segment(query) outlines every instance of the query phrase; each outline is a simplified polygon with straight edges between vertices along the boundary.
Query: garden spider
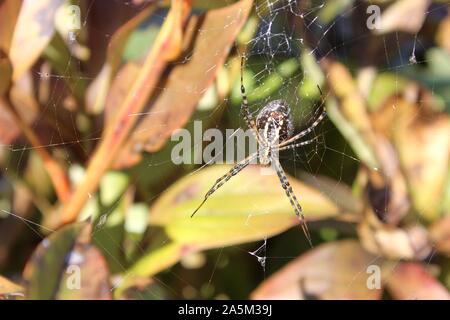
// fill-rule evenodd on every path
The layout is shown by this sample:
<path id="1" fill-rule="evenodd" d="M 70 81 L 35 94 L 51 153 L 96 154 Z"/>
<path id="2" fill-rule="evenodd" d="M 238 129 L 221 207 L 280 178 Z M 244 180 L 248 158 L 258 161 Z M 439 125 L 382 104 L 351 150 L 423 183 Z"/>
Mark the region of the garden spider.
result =
<path id="1" fill-rule="evenodd" d="M 317 137 L 305 141 L 297 142 L 301 138 L 311 133 L 318 124 L 325 118 L 326 114 L 323 94 L 319 86 L 318 87 L 321 98 L 321 102 L 318 108 L 321 112 L 315 119 L 309 127 L 297 134 L 293 136 L 293 126 L 291 112 L 289 105 L 284 100 L 275 100 L 269 103 L 261 109 L 255 120 L 250 114 L 248 101 L 243 81 L 244 56 L 241 60 L 241 73 L 240 77 L 242 102 L 241 109 L 245 121 L 247 125 L 252 131 L 257 140 L 259 146 L 258 151 L 239 162 L 227 173 L 218 179 L 205 195 L 202 202 L 191 215 L 192 218 L 211 195 L 233 177 L 246 167 L 256 156 L 260 165 L 266 166 L 273 165 L 276 171 L 282 187 L 290 201 L 295 213 L 300 220 L 301 226 L 311 246 L 312 242 L 301 207 L 295 195 L 278 158 L 278 151 L 288 150 L 307 145 L 315 141 Z"/>

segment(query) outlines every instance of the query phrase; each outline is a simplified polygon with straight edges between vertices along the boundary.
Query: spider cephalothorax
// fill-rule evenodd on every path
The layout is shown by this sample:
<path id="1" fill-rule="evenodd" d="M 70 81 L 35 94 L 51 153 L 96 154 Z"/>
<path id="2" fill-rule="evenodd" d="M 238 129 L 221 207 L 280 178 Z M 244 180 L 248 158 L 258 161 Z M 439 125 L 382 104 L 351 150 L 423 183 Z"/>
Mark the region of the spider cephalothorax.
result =
<path id="1" fill-rule="evenodd" d="M 226 174 L 218 179 L 206 194 L 203 201 L 192 214 L 191 217 L 194 215 L 212 194 L 235 175 L 248 166 L 253 159 L 257 158 L 260 164 L 265 166 L 269 165 L 273 165 L 280 181 L 281 185 L 290 201 L 295 213 L 300 219 L 302 228 L 309 242 L 312 245 L 308 229 L 306 225 L 301 206 L 298 201 L 279 161 L 278 152 L 280 151 L 292 149 L 306 145 L 315 141 L 317 137 L 303 141 L 298 141 L 303 137 L 310 134 L 325 117 L 324 101 L 321 90 L 319 89 L 322 98 L 320 107 L 321 111 L 308 128 L 294 135 L 293 134 L 293 126 L 290 109 L 289 105 L 282 100 L 275 100 L 269 103 L 260 111 L 255 120 L 251 115 L 243 81 L 243 70 L 244 58 L 241 59 L 241 74 L 242 114 L 247 125 L 252 131 L 257 140 L 259 146 L 258 151 L 254 153 L 238 163 Z"/>

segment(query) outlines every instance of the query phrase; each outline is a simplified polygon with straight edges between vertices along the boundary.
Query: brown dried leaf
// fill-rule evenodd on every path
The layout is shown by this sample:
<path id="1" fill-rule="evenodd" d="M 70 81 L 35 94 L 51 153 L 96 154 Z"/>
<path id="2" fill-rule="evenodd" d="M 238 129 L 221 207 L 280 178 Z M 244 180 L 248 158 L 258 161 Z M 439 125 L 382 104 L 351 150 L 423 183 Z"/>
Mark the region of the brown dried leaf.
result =
<path id="1" fill-rule="evenodd" d="M 423 259 L 431 252 L 432 248 L 426 229 L 420 225 L 407 226 L 403 228 L 382 224 L 373 213 L 369 211 L 366 215 L 366 219 L 358 226 L 358 232 L 361 242 L 365 249 L 374 254 L 393 259 Z"/>
<path id="2" fill-rule="evenodd" d="M 121 61 L 122 54 L 128 37 L 137 26 L 153 13 L 156 8 L 155 2 L 139 13 L 118 29 L 111 38 L 111 40 L 108 47 L 106 61 L 99 73 L 87 90 L 86 97 L 86 104 L 87 108 L 90 112 L 97 113 L 103 110 L 108 91 L 112 77 L 115 73 Z M 128 83 L 126 79 L 120 79 L 120 80 Z M 110 91 L 117 88 L 111 88 Z M 132 83 L 130 82 L 130 88 Z"/>
<path id="3" fill-rule="evenodd" d="M 181 59 L 181 63 L 175 65 L 167 79 L 163 89 L 159 89 L 147 115 L 134 130 L 115 166 L 129 165 L 128 157 L 133 157 L 133 153 L 139 153 L 143 150 L 150 152 L 157 151 L 165 142 L 172 132 L 186 124 L 200 99 L 212 83 L 225 60 L 236 37 L 243 25 L 252 6 L 252 0 L 243 0 L 226 7 L 207 11 L 200 23 L 195 26 L 196 34 L 194 41 L 189 49 Z M 223 26 L 226 26 L 226 32 L 224 32 Z"/>
<path id="4" fill-rule="evenodd" d="M 396 106 L 399 110 L 399 114 L 395 121 L 395 126 L 393 129 L 394 143 L 397 150 L 401 166 L 405 175 L 412 200 L 413 205 L 419 214 L 429 221 L 437 220 L 441 213 L 441 206 L 448 169 L 450 157 L 450 117 L 445 114 L 430 113 L 422 109 L 403 100 L 398 102 Z"/>
<path id="5" fill-rule="evenodd" d="M 22 4 L 12 40 L 9 56 L 13 66 L 13 79 L 15 80 L 25 73 L 36 61 L 50 41 L 55 31 L 54 20 L 56 11 L 63 2 L 63 0 L 46 0 L 40 1 L 28 0 L 24 0 Z"/>
<path id="6" fill-rule="evenodd" d="M 332 97 L 328 98 L 327 111 L 330 118 L 347 140 L 359 158 L 369 167 L 373 169 L 379 168 L 378 162 L 374 148 L 376 141 L 364 99 L 357 86 L 349 70 L 343 64 L 333 61 L 324 61 L 323 66 L 328 73 L 328 80 L 330 88 L 337 99 Z"/>
<path id="7" fill-rule="evenodd" d="M 446 216 L 441 219 L 435 222 L 430 228 L 430 236 L 434 243 L 435 247 L 438 251 L 450 256 L 450 216 Z"/>
<path id="8" fill-rule="evenodd" d="M 26 72 L 19 78 L 15 82 L 10 89 L 10 97 L 17 111 L 25 122 L 29 124 L 33 122 L 36 116 L 38 110 L 38 106 L 34 96 L 34 91 L 33 80 L 30 73 Z M 18 126 L 8 108 L 0 101 L 0 144 L 9 144 L 18 137 L 21 132 Z"/>
<path id="9" fill-rule="evenodd" d="M 60 223 L 63 224 L 75 221 L 77 216 L 86 202 L 90 193 L 96 190 L 102 176 L 113 164 L 136 123 L 136 117 L 130 117 L 131 114 L 141 113 L 158 82 L 169 61 L 168 59 L 174 56 L 182 45 L 176 42 L 180 40 L 176 35 L 179 31 L 173 31 L 177 29 L 181 30 L 190 12 L 190 0 L 174 0 L 165 20 L 147 56 L 138 76 L 133 83 L 132 87 L 118 109 L 105 126 L 102 139 L 92 156 L 84 178 L 80 183 L 67 204 L 62 210 Z"/>

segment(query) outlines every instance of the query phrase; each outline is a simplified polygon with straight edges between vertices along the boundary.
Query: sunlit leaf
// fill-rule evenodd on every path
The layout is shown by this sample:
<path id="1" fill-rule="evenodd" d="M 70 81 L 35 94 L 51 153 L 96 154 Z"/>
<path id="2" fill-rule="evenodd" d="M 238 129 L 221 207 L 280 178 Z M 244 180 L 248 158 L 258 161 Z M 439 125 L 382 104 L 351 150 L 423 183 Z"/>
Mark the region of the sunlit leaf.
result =
<path id="1" fill-rule="evenodd" d="M 388 98 L 395 94 L 396 94 L 402 91 L 407 83 L 406 79 L 402 78 L 398 74 L 390 73 L 380 73 L 374 80 L 368 99 L 368 103 L 371 110 L 377 110 L 386 100 Z"/>
<path id="2" fill-rule="evenodd" d="M 426 17 L 426 10 L 431 1 L 428 0 L 398 0 L 391 5 L 381 14 L 381 28 L 375 30 L 377 33 L 382 34 L 388 33 L 394 31 L 402 31 L 412 33 L 417 33 L 420 29 Z"/>
<path id="3" fill-rule="evenodd" d="M 181 53 L 182 48 L 181 37 L 183 25 L 190 12 L 190 0 L 174 0 L 171 8 L 150 51 L 146 56 L 144 63 L 125 99 L 121 102 L 120 106 L 103 130 L 103 138 L 97 147 L 86 171 L 85 177 L 73 194 L 70 200 L 64 208 L 61 214 L 61 223 L 68 223 L 74 221 L 87 200 L 90 194 L 96 190 L 104 172 L 112 166 L 136 122 L 137 118 L 129 115 L 141 113 L 156 86 L 168 62 L 177 58 Z"/>
<path id="4" fill-rule="evenodd" d="M 379 164 L 373 147 L 375 144 L 375 138 L 371 126 L 369 115 L 363 97 L 359 92 L 354 80 L 348 69 L 340 63 L 334 62 L 326 66 L 329 73 L 328 78 L 329 84 L 335 95 L 337 100 L 333 97 L 327 97 L 327 112 L 329 117 L 347 140 L 360 160 L 362 160 L 368 166 L 373 169 L 378 168 Z"/>
<path id="5" fill-rule="evenodd" d="M 5 299 L 20 297 L 23 297 L 23 293 L 24 289 L 20 286 L 16 284 L 4 277 L 0 276 L 0 300 Z"/>
<path id="6" fill-rule="evenodd" d="M 397 151 L 398 150 L 400 162 L 405 173 L 407 182 L 411 193 L 413 204 L 420 215 L 428 220 L 432 221 L 439 217 L 441 213 L 442 200 L 444 193 L 444 189 L 448 171 L 450 143 L 450 118 L 444 114 L 429 114 L 422 109 L 403 101 L 399 101 L 397 107 L 399 110 L 399 115 L 396 119 L 396 124 L 394 132 L 394 140 Z"/>
<path id="7" fill-rule="evenodd" d="M 303 69 L 304 76 L 302 81 L 299 86 L 299 95 L 310 99 L 319 97 L 320 92 L 318 90 L 317 86 L 322 86 L 325 80 L 324 74 L 314 57 L 314 55 L 310 54 L 311 49 L 304 49 L 301 55 L 301 62 Z"/>
<path id="8" fill-rule="evenodd" d="M 177 242 L 201 248 L 217 247 L 262 239 L 275 235 L 297 224 L 298 220 L 280 184 L 276 174 L 261 174 L 261 168 L 257 166 L 250 166 L 242 171 L 212 195 L 196 215 L 190 219 L 190 215 L 203 199 L 204 195 L 217 179 L 232 168 L 229 166 L 213 166 L 180 180 L 165 192 L 152 207 L 149 219 L 150 224 L 164 226 L 170 237 Z M 337 217 L 341 211 L 333 202 L 319 191 L 298 181 L 293 178 L 289 178 L 302 206 L 307 220 L 313 220 Z"/>
<path id="9" fill-rule="evenodd" d="M 185 56 L 180 58 L 181 63 L 175 65 L 162 89 L 157 90 L 157 96 L 152 103 L 150 111 L 135 129 L 118 161 L 122 161 L 128 165 L 130 161 L 124 161 L 129 157 L 134 157 L 143 150 L 150 152 L 160 149 L 172 132 L 186 124 L 200 99 L 212 83 L 225 60 L 231 47 L 244 23 L 251 8 L 252 0 L 242 0 L 232 5 L 218 9 L 207 11 L 202 19 L 192 20 L 190 26 L 195 35 L 193 43 L 185 43 L 186 51 Z M 228 26 L 225 33 L 222 26 Z"/>
<path id="10" fill-rule="evenodd" d="M 19 17 L 15 28 L 10 50 L 9 54 L 13 67 L 13 79 L 16 80 L 34 64 L 50 41 L 55 31 L 54 22 L 55 13 L 58 8 L 63 2 L 63 0 L 48 0 L 42 1 L 24 0 L 20 10 Z"/>
<path id="11" fill-rule="evenodd" d="M 323 3 L 325 4 L 325 5 L 322 10 L 319 11 L 319 17 L 320 21 L 326 24 L 330 23 L 331 21 L 341 14 L 344 15 L 346 11 L 347 10 L 351 8 L 355 1 L 356 0 L 330 0 Z"/>
<path id="12" fill-rule="evenodd" d="M 376 159 L 374 152 L 366 142 L 352 123 L 345 118 L 339 109 L 338 103 L 335 98 L 329 97 L 327 101 L 327 113 L 328 117 L 332 120 L 341 133 L 347 140 L 355 152 L 361 160 L 367 164 L 370 168 L 374 169 L 378 168 L 378 162 Z"/>
<path id="13" fill-rule="evenodd" d="M 120 283 L 117 289 L 114 293 L 116 297 L 120 297 L 126 289 L 135 283 L 141 278 L 148 278 L 170 267 L 176 263 L 186 254 L 190 252 L 189 248 L 177 243 L 169 243 L 158 249 L 146 254 L 131 267 L 127 271 Z"/>

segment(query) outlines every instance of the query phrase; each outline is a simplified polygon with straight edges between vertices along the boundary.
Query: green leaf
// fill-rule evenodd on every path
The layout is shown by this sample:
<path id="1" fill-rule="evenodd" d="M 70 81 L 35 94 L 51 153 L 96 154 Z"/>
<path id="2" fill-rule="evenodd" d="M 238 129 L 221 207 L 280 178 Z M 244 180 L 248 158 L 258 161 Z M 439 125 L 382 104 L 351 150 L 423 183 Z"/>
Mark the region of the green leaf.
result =
<path id="1" fill-rule="evenodd" d="M 28 263 L 24 272 L 24 277 L 27 281 L 26 292 L 27 299 L 50 299 L 54 298 L 60 283 L 60 276 L 66 264 L 67 255 L 71 250 L 76 240 L 82 229 L 86 227 L 88 223 L 84 222 L 66 226 L 53 233 L 42 241 L 34 252 Z"/>
<path id="2" fill-rule="evenodd" d="M 368 104 L 371 111 L 375 111 L 377 108 L 381 107 L 384 102 L 390 97 L 396 94 L 401 92 L 405 87 L 407 83 L 407 79 L 401 77 L 397 74 L 391 73 L 382 73 L 377 75 L 376 79 L 374 80 L 373 85 L 368 98 Z"/>
<path id="3" fill-rule="evenodd" d="M 323 72 L 315 59 L 314 55 L 309 53 L 311 49 L 305 48 L 302 52 L 300 60 L 303 70 L 303 80 L 300 84 L 298 90 L 298 94 L 302 97 L 311 99 L 318 98 L 320 94 L 318 90 L 317 86 L 323 86 L 325 79 Z"/>
<path id="4" fill-rule="evenodd" d="M 329 97 L 327 101 L 327 115 L 333 122 L 340 132 L 346 139 L 351 146 L 354 151 L 358 156 L 358 158 L 368 165 L 371 169 L 378 169 L 378 162 L 372 149 L 363 138 L 353 124 L 344 117 L 340 111 L 338 104 L 335 98 Z"/>
<path id="5" fill-rule="evenodd" d="M 329 24 L 332 20 L 336 19 L 337 16 L 341 14 L 346 10 L 351 9 L 355 0 L 329 0 L 325 2 L 323 2 L 325 5 L 322 10 L 318 11 L 318 16 L 321 22 L 325 24 Z"/>
<path id="6" fill-rule="evenodd" d="M 92 227 L 90 222 L 82 222 L 65 226 L 44 239 L 34 252 L 25 269 L 24 276 L 27 282 L 26 291 L 26 299 L 34 299 L 111 299 L 111 294 L 109 280 L 109 271 L 105 260 L 98 249 L 91 242 L 91 235 Z"/>
<path id="7" fill-rule="evenodd" d="M 184 249 L 183 245 L 176 243 L 169 243 L 158 249 L 152 251 L 146 254 L 131 267 L 127 271 L 124 275 L 122 281 L 117 289 L 114 293 L 115 297 L 121 297 L 125 290 L 134 284 L 134 282 L 140 278 L 148 278 L 170 267 L 179 261 L 183 255 L 187 253 L 188 251 Z"/>
<path id="8" fill-rule="evenodd" d="M 103 206 L 110 206 L 114 204 L 124 192 L 128 184 L 128 177 L 125 173 L 117 171 L 108 171 L 102 179 L 100 183 L 100 201 Z"/>
<path id="9" fill-rule="evenodd" d="M 171 239 L 179 243 L 186 244 L 200 248 L 210 248 L 230 245 L 262 239 L 275 235 L 297 224 L 298 220 L 282 188 L 275 172 L 268 174 L 261 174 L 261 168 L 257 166 L 250 166 L 242 171 L 212 195 L 196 215 L 190 219 L 190 215 L 200 203 L 206 193 L 216 180 L 228 171 L 232 166 L 213 166 L 179 180 L 163 194 L 151 208 L 149 222 L 153 225 L 163 226 Z M 302 207 L 307 220 L 313 220 L 336 217 L 340 214 L 340 208 L 318 190 L 304 184 L 291 177 L 289 179 Z"/>
<path id="10" fill-rule="evenodd" d="M 149 25 L 148 27 L 140 29 L 135 30 L 129 37 L 123 52 L 123 58 L 128 61 L 132 60 L 136 60 L 140 58 L 150 49 L 151 45 L 154 41 L 159 31 L 159 26 L 153 25 Z"/>

